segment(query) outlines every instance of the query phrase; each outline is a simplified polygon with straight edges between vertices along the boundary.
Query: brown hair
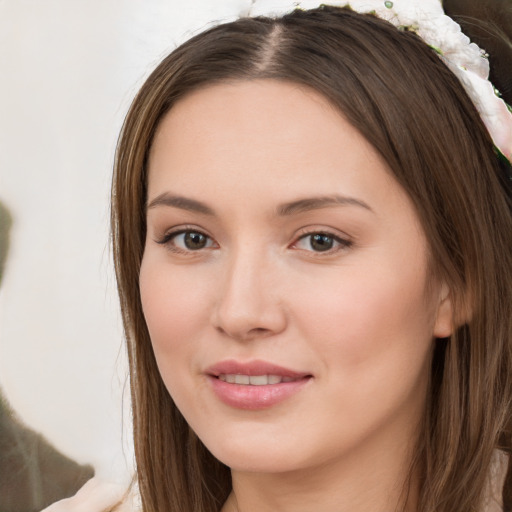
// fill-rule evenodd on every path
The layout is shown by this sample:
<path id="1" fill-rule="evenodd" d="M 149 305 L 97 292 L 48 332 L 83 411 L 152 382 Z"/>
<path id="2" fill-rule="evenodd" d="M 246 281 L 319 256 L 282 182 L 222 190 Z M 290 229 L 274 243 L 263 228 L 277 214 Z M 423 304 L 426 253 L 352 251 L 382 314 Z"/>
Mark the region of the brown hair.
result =
<path id="1" fill-rule="evenodd" d="M 414 461 L 422 476 L 418 512 L 445 512 L 478 510 L 481 506 L 494 449 L 511 450 L 512 328 L 512 238 L 512 211 L 507 181 L 479 115 L 457 79 L 430 48 L 412 32 L 401 31 L 372 15 L 362 15 L 345 8 L 324 7 L 310 11 L 297 11 L 280 19 L 246 18 L 210 29 L 185 43 L 165 59 L 150 76 L 135 99 L 124 124 L 117 151 L 112 196 L 112 224 L 115 264 L 130 361 L 135 443 L 139 482 L 144 511 L 217 512 L 231 490 L 230 470 L 211 455 L 193 433 L 171 399 L 158 372 L 140 302 L 138 279 L 146 235 L 145 212 L 148 153 L 159 122 L 180 98 L 205 85 L 225 81 L 263 79 L 285 80 L 304 85 L 322 93 L 385 159 L 396 178 L 412 199 L 430 244 L 432 271 L 449 285 L 458 319 L 471 318 L 449 339 L 437 340 L 433 357 L 430 390 Z"/>

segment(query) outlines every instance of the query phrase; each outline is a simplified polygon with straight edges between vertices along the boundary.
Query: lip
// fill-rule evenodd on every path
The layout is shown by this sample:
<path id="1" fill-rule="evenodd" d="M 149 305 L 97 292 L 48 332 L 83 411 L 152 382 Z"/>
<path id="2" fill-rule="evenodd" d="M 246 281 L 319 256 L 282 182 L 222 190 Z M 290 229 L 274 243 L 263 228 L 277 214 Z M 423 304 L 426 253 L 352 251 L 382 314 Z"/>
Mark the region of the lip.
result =
<path id="1" fill-rule="evenodd" d="M 233 360 L 225 360 L 210 367 L 204 372 L 214 392 L 221 401 L 227 405 L 237 409 L 254 410 L 266 409 L 282 402 L 301 391 L 312 378 L 311 374 L 297 371 L 267 362 L 259 360 L 247 362 L 241 362 Z M 218 376 L 226 374 L 255 376 L 264 375 L 276 375 L 292 379 L 292 381 L 257 386 L 229 383 L 219 379 Z"/>

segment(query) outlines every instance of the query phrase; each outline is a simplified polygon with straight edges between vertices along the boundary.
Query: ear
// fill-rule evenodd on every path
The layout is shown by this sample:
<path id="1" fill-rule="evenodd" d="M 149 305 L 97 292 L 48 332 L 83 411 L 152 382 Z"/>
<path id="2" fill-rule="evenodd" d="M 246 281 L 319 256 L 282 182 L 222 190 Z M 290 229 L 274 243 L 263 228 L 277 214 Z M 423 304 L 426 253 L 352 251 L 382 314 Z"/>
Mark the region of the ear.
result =
<path id="1" fill-rule="evenodd" d="M 454 312 L 453 303 L 450 290 L 444 282 L 440 288 L 439 299 L 433 333 L 436 338 L 445 338 L 451 336 L 453 333 L 455 324 L 454 319 Z"/>

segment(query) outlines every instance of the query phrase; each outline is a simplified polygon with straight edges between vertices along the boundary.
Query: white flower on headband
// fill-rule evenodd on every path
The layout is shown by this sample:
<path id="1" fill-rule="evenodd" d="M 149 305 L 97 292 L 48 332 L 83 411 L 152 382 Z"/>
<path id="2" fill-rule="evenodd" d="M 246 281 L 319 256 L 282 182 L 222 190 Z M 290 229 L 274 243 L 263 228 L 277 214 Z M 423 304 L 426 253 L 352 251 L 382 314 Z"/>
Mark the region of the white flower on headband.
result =
<path id="1" fill-rule="evenodd" d="M 346 6 L 360 13 L 372 13 L 398 27 L 414 31 L 430 46 L 435 49 L 463 85 L 479 112 L 496 146 L 512 162 L 512 113 L 489 81 L 489 63 L 486 54 L 461 31 L 461 26 L 444 13 L 440 0 L 395 0 L 391 1 L 379 0 L 303 0 L 299 1 L 281 0 L 254 0 L 248 16 L 263 16 L 280 17 L 298 8 L 305 10 L 316 8 L 322 5 L 328 5 L 342 7 Z"/>
<path id="2" fill-rule="evenodd" d="M 492 84 L 487 80 L 468 70 L 454 69 L 451 65 L 450 67 L 459 78 L 473 100 L 487 128 L 493 139 L 495 145 L 512 163 L 512 113 L 506 103 L 498 97 Z"/>

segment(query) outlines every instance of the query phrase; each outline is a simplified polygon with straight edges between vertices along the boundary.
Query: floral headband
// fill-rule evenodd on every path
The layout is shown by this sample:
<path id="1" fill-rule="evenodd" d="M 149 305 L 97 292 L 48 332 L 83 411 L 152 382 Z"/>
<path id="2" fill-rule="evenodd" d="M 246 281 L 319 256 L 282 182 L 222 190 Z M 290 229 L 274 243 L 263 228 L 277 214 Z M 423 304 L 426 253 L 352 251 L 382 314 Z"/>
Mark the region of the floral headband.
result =
<path id="1" fill-rule="evenodd" d="M 512 163 L 512 108 L 506 104 L 489 80 L 489 66 L 488 55 L 465 35 L 461 32 L 461 28 L 455 21 L 445 14 L 440 0 L 395 0 L 391 1 L 377 0 L 303 0 L 299 1 L 281 0 L 252 0 L 252 4 L 245 16 L 282 16 L 298 8 L 306 10 L 315 8 L 321 5 L 344 6 L 361 13 L 372 13 L 400 28 L 406 28 L 416 33 L 432 48 L 436 51 L 460 81 L 475 105 L 497 149 Z"/>

